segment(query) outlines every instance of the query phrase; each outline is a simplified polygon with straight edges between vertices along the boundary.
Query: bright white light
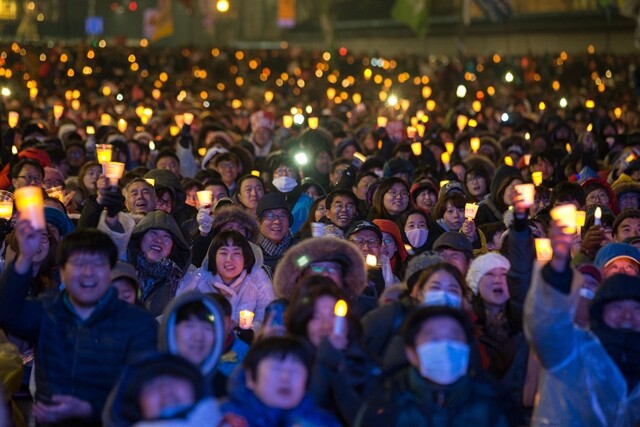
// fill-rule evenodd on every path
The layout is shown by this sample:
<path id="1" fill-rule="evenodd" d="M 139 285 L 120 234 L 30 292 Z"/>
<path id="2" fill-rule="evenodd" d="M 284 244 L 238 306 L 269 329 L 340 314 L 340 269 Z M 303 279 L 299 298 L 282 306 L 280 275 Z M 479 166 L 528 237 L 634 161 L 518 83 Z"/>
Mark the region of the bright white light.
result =
<path id="1" fill-rule="evenodd" d="M 463 85 L 459 85 L 456 90 L 456 96 L 460 98 L 464 98 L 466 96 L 467 90 L 465 86 Z"/>
<path id="2" fill-rule="evenodd" d="M 209 108 L 210 106 L 210 102 L 208 101 L 204 101 L 203 103 L 203 107 L 205 108 Z"/>
<path id="3" fill-rule="evenodd" d="M 302 152 L 295 154 L 295 156 L 294 157 L 296 162 L 300 165 L 306 165 L 308 162 L 308 158 L 306 154 Z"/>
<path id="4" fill-rule="evenodd" d="M 398 99 L 396 95 L 390 95 L 387 102 L 389 106 L 393 107 L 398 104 Z"/>
<path id="5" fill-rule="evenodd" d="M 116 96 L 116 100 L 119 101 L 123 101 L 124 98 L 122 94 L 120 93 L 119 92 Z"/>
<path id="6" fill-rule="evenodd" d="M 3 96 L 10 96 L 11 94 L 11 90 L 9 88 L 5 87 L 4 86 L 1 90 L 2 97 Z"/>
<path id="7" fill-rule="evenodd" d="M 313 110 L 313 107 L 311 105 L 307 105 L 305 109 L 306 113 L 308 114 L 312 114 Z"/>
<path id="8" fill-rule="evenodd" d="M 501 115 L 501 119 L 503 122 L 507 122 L 509 120 L 509 116 L 506 112 Z"/>
<path id="9" fill-rule="evenodd" d="M 559 104 L 561 108 L 566 108 L 568 104 L 568 103 L 567 99 L 563 97 L 560 101 Z"/>
<path id="10" fill-rule="evenodd" d="M 294 123 L 297 125 L 301 125 L 304 123 L 305 119 L 303 115 L 301 114 L 295 114 L 294 117 Z"/>
<path id="11" fill-rule="evenodd" d="M 514 76 L 510 71 L 505 74 L 505 81 L 510 83 L 513 82 L 514 78 Z"/>
<path id="12" fill-rule="evenodd" d="M 229 4 L 228 0 L 218 0 L 216 6 L 216 7 L 219 12 L 224 13 L 228 11 L 229 9 Z"/>
<path id="13" fill-rule="evenodd" d="M 150 141 L 149 144 L 149 149 L 152 151 L 156 150 L 155 149 L 155 145 L 154 141 Z"/>

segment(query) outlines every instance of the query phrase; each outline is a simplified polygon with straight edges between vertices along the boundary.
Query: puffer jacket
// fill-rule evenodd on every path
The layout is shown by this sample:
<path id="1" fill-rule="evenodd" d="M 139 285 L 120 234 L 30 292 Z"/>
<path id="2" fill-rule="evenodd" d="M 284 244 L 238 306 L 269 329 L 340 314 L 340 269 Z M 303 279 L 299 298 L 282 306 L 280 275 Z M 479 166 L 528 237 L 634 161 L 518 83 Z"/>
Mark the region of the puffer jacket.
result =
<path id="1" fill-rule="evenodd" d="M 371 398 L 361 407 L 354 425 L 360 427 L 393 426 L 405 426 L 490 427 L 507 427 L 509 424 L 503 412 L 500 401 L 501 397 L 491 384 L 477 377 L 465 376 L 448 386 L 440 386 L 425 380 L 414 367 L 410 367 L 391 377 L 372 393 Z"/>
<path id="2" fill-rule="evenodd" d="M 43 396 L 55 394 L 68 394 L 89 402 L 92 408 L 91 420 L 81 420 L 78 425 L 88 426 L 97 424 L 108 394 L 124 367 L 142 355 L 156 350 L 157 325 L 154 319 L 142 309 L 119 300 L 115 288 L 110 288 L 88 319 L 81 321 L 69 307 L 68 297 L 65 292 L 49 302 L 37 299 L 25 300 L 31 271 L 23 275 L 17 273 L 13 262 L 5 271 L 0 282 L 0 325 L 8 331 L 36 345 L 36 400 L 42 400 Z M 66 425 L 76 425 L 70 420 Z"/>
<path id="3" fill-rule="evenodd" d="M 296 284 L 309 264 L 315 262 L 339 259 L 349 266 L 344 271 L 343 279 L 344 288 L 359 315 L 364 315 L 364 306 L 368 309 L 376 305 L 376 299 L 362 295 L 368 284 L 364 258 L 355 245 L 344 240 L 333 237 L 317 237 L 301 241 L 287 250 L 280 262 L 274 278 L 274 285 L 276 296 L 290 300 L 294 292 Z"/>

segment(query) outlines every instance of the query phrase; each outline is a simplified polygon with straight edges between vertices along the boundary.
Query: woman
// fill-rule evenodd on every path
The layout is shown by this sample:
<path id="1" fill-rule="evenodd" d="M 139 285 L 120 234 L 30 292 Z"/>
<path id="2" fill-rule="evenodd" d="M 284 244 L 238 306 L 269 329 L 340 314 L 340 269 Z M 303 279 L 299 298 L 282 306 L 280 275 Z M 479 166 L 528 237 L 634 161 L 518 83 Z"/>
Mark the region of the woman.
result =
<path id="1" fill-rule="evenodd" d="M 191 256 L 189 247 L 173 217 L 163 211 L 157 210 L 146 214 L 133 230 L 128 246 L 127 261 L 135 267 L 138 272 L 141 292 L 140 300 L 153 316 L 157 317 L 161 314 L 165 307 L 175 296 L 179 284 L 190 265 Z"/>
<path id="2" fill-rule="evenodd" d="M 438 233 L 430 233 L 430 228 L 434 227 L 429 216 L 421 209 L 410 209 L 401 215 L 399 222 L 400 228 L 402 232 L 403 241 L 410 245 L 410 250 L 407 248 L 410 255 L 415 255 L 431 249 Z"/>
<path id="3" fill-rule="evenodd" d="M 511 205 L 516 194 L 515 186 L 524 183 L 519 173 L 510 173 L 496 184 L 490 196 L 486 198 L 484 202 L 479 206 L 475 220 L 477 225 L 481 225 L 492 222 L 503 222 L 505 213 Z"/>
<path id="4" fill-rule="evenodd" d="M 465 184 L 466 192 L 472 201 L 477 203 L 483 200 L 489 192 L 490 184 L 490 178 L 483 167 L 470 167 L 465 174 Z"/>
<path id="5" fill-rule="evenodd" d="M 264 185 L 261 179 L 253 175 L 245 175 L 239 179 L 237 186 L 238 189 L 235 195 L 235 198 L 238 202 L 242 206 L 255 217 L 258 204 L 260 200 L 264 195 L 265 192 Z"/>
<path id="6" fill-rule="evenodd" d="M 410 192 L 411 202 L 414 207 L 420 209 L 428 214 L 435 205 L 438 198 L 438 191 L 436 186 L 431 181 L 425 180 L 425 181 L 414 183 L 411 187 Z"/>
<path id="7" fill-rule="evenodd" d="M 198 207 L 197 192 L 203 190 L 203 186 L 201 182 L 195 179 L 191 178 L 185 178 L 182 180 L 182 184 L 185 194 L 185 204 L 197 209 Z"/>
<path id="8" fill-rule="evenodd" d="M 405 181 L 396 177 L 392 177 L 384 180 L 375 191 L 372 202 L 372 209 L 368 217 L 369 220 L 378 219 L 386 219 L 394 221 L 409 207 L 409 189 Z"/>
<path id="9" fill-rule="evenodd" d="M 203 293 L 213 292 L 224 295 L 232 306 L 232 318 L 237 324 L 240 319 L 240 311 L 247 310 L 254 313 L 253 324 L 257 330 L 264 320 L 266 306 L 275 298 L 272 283 L 262 268 L 255 268 L 255 257 L 249 241 L 236 230 L 225 230 L 216 235 L 212 241 L 208 253 L 208 266 L 200 268 L 190 281 L 180 288 L 180 293 L 190 290 L 196 290 Z"/>
<path id="10" fill-rule="evenodd" d="M 334 313 L 334 307 L 339 300 L 347 300 L 346 296 L 329 277 L 311 275 L 302 279 L 287 311 L 285 317 L 287 329 L 290 334 L 307 342 L 315 349 L 315 359 L 311 377 L 310 391 L 321 406 L 337 415 L 345 425 L 352 425 L 359 407 L 368 395 L 374 382 L 381 372 L 378 366 L 361 345 L 362 328 L 357 318 L 348 310 L 343 328 L 337 332 L 335 328 L 336 317 Z"/>
<path id="11" fill-rule="evenodd" d="M 401 282 L 397 277 L 403 277 L 404 263 L 408 259 L 408 254 L 401 237 L 399 228 L 395 223 L 389 220 L 380 219 L 376 219 L 372 222 L 379 227 L 382 233 L 381 258 L 381 263 L 386 287 L 393 285 Z M 393 283 L 387 283 L 387 275 L 385 275 L 385 267 L 387 260 L 394 277 Z"/>
<path id="12" fill-rule="evenodd" d="M 311 224 L 315 222 L 322 222 L 321 220 L 325 218 L 326 208 L 326 196 L 319 196 L 313 203 L 310 209 L 309 214 L 306 221 L 301 228 L 294 238 L 294 240 L 298 241 L 306 238 L 311 237 Z"/>
<path id="13" fill-rule="evenodd" d="M 81 212 L 85 202 L 89 197 L 97 194 L 97 181 L 102 173 L 102 167 L 97 161 L 89 161 L 81 167 L 78 175 L 77 182 L 70 180 L 67 181 L 66 192 L 69 193 L 75 191 L 70 208 L 71 211 L 76 212 Z"/>

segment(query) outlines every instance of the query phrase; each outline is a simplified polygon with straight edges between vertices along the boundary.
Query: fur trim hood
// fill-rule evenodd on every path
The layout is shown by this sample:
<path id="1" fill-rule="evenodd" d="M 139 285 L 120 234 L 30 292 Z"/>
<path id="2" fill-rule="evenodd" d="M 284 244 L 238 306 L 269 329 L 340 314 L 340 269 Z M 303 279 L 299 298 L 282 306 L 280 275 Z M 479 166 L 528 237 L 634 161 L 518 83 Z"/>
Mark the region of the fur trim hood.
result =
<path id="1" fill-rule="evenodd" d="M 255 218 L 243 208 L 240 205 L 230 204 L 222 207 L 214 211 L 214 218 L 212 226 L 212 235 L 217 235 L 222 227 L 230 221 L 235 221 L 243 224 L 248 234 L 247 233 L 248 240 L 255 242 L 259 233 L 258 224 Z"/>
<path id="2" fill-rule="evenodd" d="M 288 249 L 276 269 L 274 280 L 274 287 L 277 296 L 290 300 L 298 280 L 310 262 L 314 262 L 340 259 L 343 263 L 348 264 L 344 270 L 344 290 L 354 299 L 359 296 L 367 284 L 367 277 L 364 258 L 355 245 L 342 239 L 334 237 L 314 237 L 302 241 Z"/>

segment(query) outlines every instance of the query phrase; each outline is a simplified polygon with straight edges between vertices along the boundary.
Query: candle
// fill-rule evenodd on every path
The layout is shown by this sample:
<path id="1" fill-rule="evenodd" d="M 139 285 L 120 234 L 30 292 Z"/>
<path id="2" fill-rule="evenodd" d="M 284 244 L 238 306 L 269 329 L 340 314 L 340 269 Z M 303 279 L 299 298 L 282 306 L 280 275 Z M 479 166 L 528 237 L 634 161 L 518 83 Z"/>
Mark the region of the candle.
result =
<path id="1" fill-rule="evenodd" d="M 474 220 L 479 206 L 477 204 L 473 203 L 466 203 L 465 206 L 465 218 L 468 220 Z"/>
<path id="2" fill-rule="evenodd" d="M 366 257 L 366 263 L 368 266 L 375 267 L 377 266 L 377 260 L 376 256 L 371 254 L 367 254 Z"/>
<path id="3" fill-rule="evenodd" d="M 455 147 L 455 145 L 453 142 L 449 141 L 447 142 L 445 142 L 445 147 L 448 154 L 449 152 L 450 156 L 453 152 Z"/>
<path id="4" fill-rule="evenodd" d="M 11 201 L 0 201 L 0 218 L 7 220 L 9 220 L 12 218 L 13 210 L 13 202 Z"/>
<path id="5" fill-rule="evenodd" d="M 170 135 L 174 137 L 178 135 L 180 131 L 180 128 L 176 125 L 170 125 L 169 128 Z"/>
<path id="6" fill-rule="evenodd" d="M 95 128 L 92 126 L 87 126 L 86 129 L 86 134 L 89 135 L 94 135 L 95 133 Z"/>
<path id="7" fill-rule="evenodd" d="M 377 126 L 380 128 L 386 127 L 387 125 L 388 120 L 387 118 L 383 116 L 379 116 L 377 119 Z"/>
<path id="8" fill-rule="evenodd" d="M 44 212 L 42 188 L 34 186 L 29 186 L 16 189 L 14 193 L 17 211 L 18 210 L 20 219 L 29 219 L 32 227 L 37 230 L 42 230 L 46 227 Z"/>
<path id="9" fill-rule="evenodd" d="M 595 210 L 594 215 L 595 219 L 594 220 L 594 225 L 601 225 L 602 209 L 599 207 L 598 206 Z"/>
<path id="10" fill-rule="evenodd" d="M 581 227 L 585 226 L 586 218 L 586 212 L 584 211 L 576 211 L 576 216 L 577 234 L 580 235 L 581 233 Z"/>
<path id="11" fill-rule="evenodd" d="M 309 117 L 308 120 L 308 125 L 310 129 L 317 129 L 319 124 L 319 120 L 318 117 Z"/>
<path id="12" fill-rule="evenodd" d="M 338 300 L 335 305 L 334 310 L 335 315 L 333 329 L 333 334 L 337 336 L 344 334 L 346 324 L 345 320 L 348 309 L 347 303 L 343 300 Z"/>
<path id="13" fill-rule="evenodd" d="M 533 172 L 531 175 L 533 183 L 536 186 L 538 186 L 542 184 L 543 178 L 542 172 L 538 171 L 540 172 Z"/>
<path id="14" fill-rule="evenodd" d="M 155 179 L 149 178 L 144 178 L 147 183 L 153 187 L 155 186 Z"/>
<path id="15" fill-rule="evenodd" d="M 252 322 L 254 317 L 254 313 L 248 310 L 241 310 L 239 314 L 239 328 L 247 330 L 252 328 Z"/>
<path id="16" fill-rule="evenodd" d="M 520 203 L 525 207 L 529 207 L 534 204 L 535 196 L 535 186 L 532 184 L 520 184 L 515 186 L 515 189 L 522 199 Z"/>
<path id="17" fill-rule="evenodd" d="M 103 165 L 111 161 L 112 155 L 112 145 L 108 144 L 96 144 L 96 153 L 97 161 Z"/>
<path id="18" fill-rule="evenodd" d="M 283 127 L 287 128 L 291 128 L 292 127 L 294 122 L 293 117 L 292 115 L 285 115 L 282 117 Z"/>
<path id="19" fill-rule="evenodd" d="M 447 171 L 450 169 L 450 154 L 447 152 L 443 152 L 441 155 L 441 160 L 443 164 L 443 165 Z"/>
<path id="20" fill-rule="evenodd" d="M 536 259 L 540 262 L 547 262 L 551 260 L 553 252 L 550 239 L 546 238 L 535 238 Z"/>
<path id="21" fill-rule="evenodd" d="M 198 201 L 198 206 L 200 207 L 204 207 L 209 206 L 212 204 L 212 200 L 213 196 L 212 191 L 208 190 L 202 190 L 204 191 L 199 191 L 196 193 Z"/>
<path id="22" fill-rule="evenodd" d="M 55 186 L 57 187 L 53 187 L 46 190 L 48 196 L 52 198 L 58 199 L 59 201 L 64 202 L 64 198 L 63 187 L 61 186 Z"/>
<path id="23" fill-rule="evenodd" d="M 449 180 L 442 180 L 441 182 L 440 180 L 439 186 L 440 184 L 440 188 L 441 188 L 448 184 L 449 182 Z"/>
<path id="24" fill-rule="evenodd" d="M 509 156 L 505 156 L 504 161 L 504 163 L 508 166 L 513 166 L 513 159 Z"/>
<path id="25" fill-rule="evenodd" d="M 187 125 L 191 125 L 193 122 L 194 118 L 194 114 L 189 112 L 185 112 L 183 115 L 184 123 Z"/>
<path id="26" fill-rule="evenodd" d="M 64 110 L 64 106 L 60 104 L 57 104 L 53 106 L 53 114 L 56 121 L 60 119 L 62 117 Z"/>
<path id="27" fill-rule="evenodd" d="M 407 127 L 407 135 L 409 139 L 414 139 L 417 133 L 417 130 L 415 126 L 411 126 Z"/>
<path id="28" fill-rule="evenodd" d="M 473 153 L 477 153 L 480 147 L 480 138 L 478 137 L 474 137 L 470 139 L 470 145 L 473 152 Z"/>
<path id="29" fill-rule="evenodd" d="M 185 121 L 184 120 L 184 115 L 182 114 L 178 114 L 174 116 L 174 120 L 177 126 L 180 128 L 184 125 Z M 144 113 L 144 109 L 142 109 L 141 112 L 140 116 Z"/>
<path id="30" fill-rule="evenodd" d="M 117 125 L 118 130 L 122 133 L 123 133 L 126 131 L 127 127 L 127 121 L 121 118 L 121 119 L 118 120 Z"/>
<path id="31" fill-rule="evenodd" d="M 107 113 L 103 113 L 100 117 L 100 122 L 101 126 L 110 126 L 112 117 Z"/>
<path id="32" fill-rule="evenodd" d="M 355 152 L 354 154 L 354 158 L 355 158 L 361 162 L 363 162 L 363 164 L 366 160 L 366 156 L 363 154 L 359 152 Z"/>
<path id="33" fill-rule="evenodd" d="M 419 141 L 411 144 L 411 148 L 414 155 L 416 156 L 420 156 L 422 153 L 422 142 L 420 142 Z"/>
<path id="34" fill-rule="evenodd" d="M 251 176 L 252 175 L 256 177 L 260 177 L 261 173 L 259 170 L 252 170 L 251 172 Z"/>
<path id="35" fill-rule="evenodd" d="M 19 119 L 19 113 L 15 111 L 10 111 L 8 114 L 8 124 L 11 128 L 15 128 L 17 126 Z"/>
<path id="36" fill-rule="evenodd" d="M 524 164 L 527 166 L 529 166 L 531 157 L 531 154 L 526 154 L 523 156 L 524 160 Z"/>
<path id="37" fill-rule="evenodd" d="M 568 234 L 575 234 L 577 226 L 576 221 L 576 209 L 575 205 L 571 204 L 566 204 L 557 206 L 550 211 L 551 218 L 557 221 L 558 225 L 563 228 L 563 233 Z"/>
<path id="38" fill-rule="evenodd" d="M 118 186 L 118 181 L 122 176 L 124 172 L 125 164 L 120 162 L 107 162 L 103 164 L 104 174 L 109 180 L 111 186 Z"/>
<path id="39" fill-rule="evenodd" d="M 462 131 L 464 129 L 468 122 L 468 117 L 463 115 L 458 115 L 457 120 L 457 126 L 459 130 L 460 131 Z"/>

